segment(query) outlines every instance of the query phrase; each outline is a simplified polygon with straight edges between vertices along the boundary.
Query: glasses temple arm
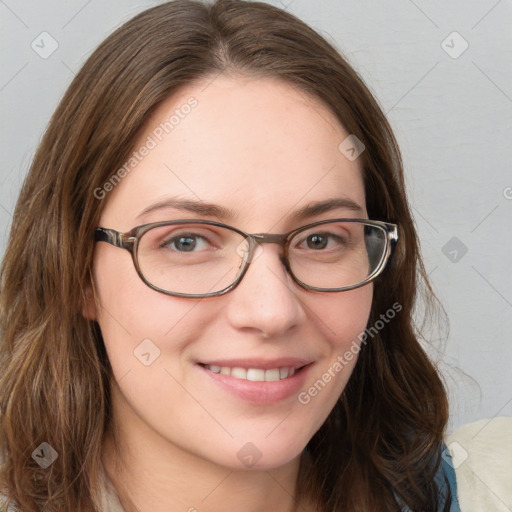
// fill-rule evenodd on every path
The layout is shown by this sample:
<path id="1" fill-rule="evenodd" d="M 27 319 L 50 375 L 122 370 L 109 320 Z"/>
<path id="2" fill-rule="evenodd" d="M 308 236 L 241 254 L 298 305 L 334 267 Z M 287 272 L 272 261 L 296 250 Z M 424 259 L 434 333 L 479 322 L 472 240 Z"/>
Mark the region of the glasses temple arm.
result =
<path id="1" fill-rule="evenodd" d="M 125 248 L 125 242 L 123 238 L 123 234 L 114 230 L 98 227 L 100 228 L 96 228 L 95 235 L 94 237 L 95 241 L 102 241 L 110 244 L 116 247 Z"/>

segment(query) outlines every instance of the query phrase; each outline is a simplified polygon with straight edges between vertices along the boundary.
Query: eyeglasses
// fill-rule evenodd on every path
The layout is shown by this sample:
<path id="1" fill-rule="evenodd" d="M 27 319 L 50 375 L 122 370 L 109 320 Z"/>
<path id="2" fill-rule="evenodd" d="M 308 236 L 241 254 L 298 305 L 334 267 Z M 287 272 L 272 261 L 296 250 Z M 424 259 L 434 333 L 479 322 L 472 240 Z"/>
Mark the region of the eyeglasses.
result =
<path id="1" fill-rule="evenodd" d="M 341 219 L 317 221 L 284 234 L 267 233 L 248 234 L 236 228 L 214 221 L 191 219 L 156 222 L 139 226 L 126 233 L 100 227 L 95 231 L 95 241 L 102 241 L 130 252 L 137 272 L 144 283 L 154 290 L 173 296 L 196 298 L 219 296 L 232 290 L 240 283 L 250 264 L 262 251 L 261 243 L 275 243 L 283 246 L 282 263 L 295 282 L 304 289 L 325 292 L 340 292 L 360 287 L 375 279 L 384 269 L 398 238 L 398 225 L 385 222 L 362 219 Z"/>

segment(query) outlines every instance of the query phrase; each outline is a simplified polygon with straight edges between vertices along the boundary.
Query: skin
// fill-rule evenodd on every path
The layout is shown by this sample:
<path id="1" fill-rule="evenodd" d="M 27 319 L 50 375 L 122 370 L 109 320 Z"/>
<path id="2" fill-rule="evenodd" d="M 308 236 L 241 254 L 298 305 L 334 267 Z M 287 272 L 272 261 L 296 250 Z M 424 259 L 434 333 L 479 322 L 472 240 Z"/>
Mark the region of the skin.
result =
<path id="1" fill-rule="evenodd" d="M 93 273 L 97 297 L 86 306 L 84 315 L 99 322 L 113 371 L 112 389 L 114 422 L 119 431 L 122 450 L 119 468 L 114 466 L 111 438 L 105 437 L 103 464 L 127 512 L 130 500 L 143 512 L 196 511 L 203 512 L 295 510 L 293 500 L 301 452 L 326 418 L 343 391 L 356 361 L 356 356 L 306 405 L 300 403 L 296 394 L 273 405 L 250 404 L 213 384 L 195 362 L 224 358 L 247 357 L 272 358 L 294 356 L 314 361 L 302 390 L 309 388 L 351 345 L 366 327 L 372 300 L 372 284 L 341 293 L 310 292 L 296 285 L 280 261 L 280 246 L 269 243 L 251 265 L 240 285 L 226 295 L 202 300 L 167 296 L 151 289 L 138 277 L 128 252 L 104 243 L 96 244 Z M 366 217 L 364 189 L 359 161 L 348 161 L 337 147 L 349 135 L 327 107 L 316 99 L 276 79 L 221 75 L 184 88 L 160 105 L 141 132 L 135 148 L 140 147 L 155 128 L 193 95 L 199 103 L 108 195 L 99 225 L 124 232 L 147 222 L 188 218 L 216 219 L 174 209 L 158 210 L 138 219 L 141 210 L 172 195 L 218 204 L 236 211 L 234 219 L 220 219 L 248 233 L 285 233 L 313 221 L 342 217 Z M 301 221 L 293 220 L 293 212 L 312 201 L 346 197 L 362 206 L 359 213 L 342 207 Z M 142 365 L 132 352 L 147 337 L 160 349 L 160 356 L 149 366 Z M 257 464 L 248 468 L 236 457 L 239 450 L 249 441 L 263 454 Z M 306 502 L 300 510 L 313 510 Z"/>

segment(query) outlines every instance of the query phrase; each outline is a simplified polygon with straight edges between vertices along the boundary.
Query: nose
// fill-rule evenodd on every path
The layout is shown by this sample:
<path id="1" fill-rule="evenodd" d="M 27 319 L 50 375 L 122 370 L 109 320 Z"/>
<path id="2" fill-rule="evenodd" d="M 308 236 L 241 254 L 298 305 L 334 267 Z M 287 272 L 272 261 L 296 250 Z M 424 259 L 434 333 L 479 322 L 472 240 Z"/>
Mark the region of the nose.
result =
<path id="1" fill-rule="evenodd" d="M 235 329 L 262 334 L 266 338 L 276 337 L 285 333 L 300 325 L 306 317 L 300 297 L 304 293 L 294 282 L 292 278 L 288 273 L 280 256 L 281 248 L 275 244 L 265 244 L 259 248 L 260 254 L 251 263 L 240 284 L 225 297 L 229 297 L 226 310 L 229 322 Z"/>

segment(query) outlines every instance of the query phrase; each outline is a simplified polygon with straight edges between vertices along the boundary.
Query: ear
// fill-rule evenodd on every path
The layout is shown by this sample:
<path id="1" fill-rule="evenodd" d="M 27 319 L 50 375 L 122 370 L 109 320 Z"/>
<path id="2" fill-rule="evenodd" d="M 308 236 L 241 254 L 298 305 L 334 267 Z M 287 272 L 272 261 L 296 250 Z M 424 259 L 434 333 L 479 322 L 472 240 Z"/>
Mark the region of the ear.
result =
<path id="1" fill-rule="evenodd" d="M 82 308 L 82 314 L 87 320 L 96 321 L 97 319 L 97 307 L 95 299 L 94 287 L 91 280 L 87 286 L 86 285 L 84 296 L 84 302 Z"/>

